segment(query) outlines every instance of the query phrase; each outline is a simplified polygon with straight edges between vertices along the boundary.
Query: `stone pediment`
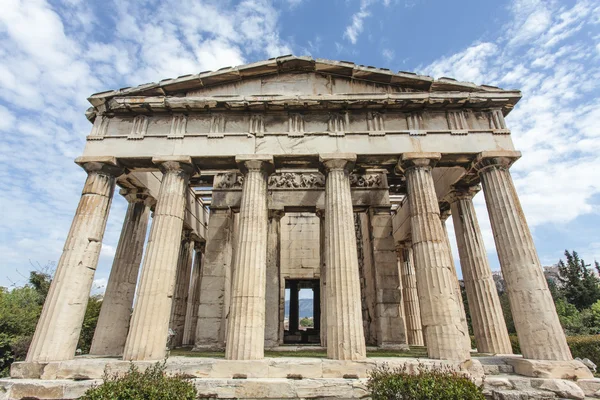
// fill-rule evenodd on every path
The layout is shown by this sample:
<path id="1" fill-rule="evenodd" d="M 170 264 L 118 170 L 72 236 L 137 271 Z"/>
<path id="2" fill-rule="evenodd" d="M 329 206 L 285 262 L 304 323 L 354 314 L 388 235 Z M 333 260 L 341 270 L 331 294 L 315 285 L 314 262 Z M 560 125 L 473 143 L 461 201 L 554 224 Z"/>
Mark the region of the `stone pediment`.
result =
<path id="1" fill-rule="evenodd" d="M 508 93 L 500 88 L 457 81 L 449 78 L 434 79 L 430 77 L 402 71 L 394 73 L 390 70 L 358 65 L 343 61 L 333 61 L 306 57 L 284 56 L 241 66 L 223 68 L 217 71 L 182 76 L 172 79 L 165 79 L 157 83 L 150 83 L 131 88 L 126 88 L 94 94 L 88 99 L 93 106 L 98 107 L 115 98 L 135 98 L 180 97 L 199 98 L 278 96 L 330 96 L 371 94 L 376 95 L 421 94 L 439 92 L 483 93 L 487 95 Z"/>

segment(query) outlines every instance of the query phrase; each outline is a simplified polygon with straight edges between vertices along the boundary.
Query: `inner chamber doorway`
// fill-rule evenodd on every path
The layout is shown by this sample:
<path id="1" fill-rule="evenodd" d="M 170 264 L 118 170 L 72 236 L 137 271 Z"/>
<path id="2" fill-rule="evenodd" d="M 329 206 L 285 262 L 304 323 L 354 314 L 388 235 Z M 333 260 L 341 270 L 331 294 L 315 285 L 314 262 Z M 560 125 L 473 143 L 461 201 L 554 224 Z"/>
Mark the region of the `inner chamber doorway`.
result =
<path id="1" fill-rule="evenodd" d="M 320 345 L 320 320 L 321 316 L 320 299 L 320 279 L 285 279 L 285 308 L 284 331 L 284 344 L 305 344 Z"/>

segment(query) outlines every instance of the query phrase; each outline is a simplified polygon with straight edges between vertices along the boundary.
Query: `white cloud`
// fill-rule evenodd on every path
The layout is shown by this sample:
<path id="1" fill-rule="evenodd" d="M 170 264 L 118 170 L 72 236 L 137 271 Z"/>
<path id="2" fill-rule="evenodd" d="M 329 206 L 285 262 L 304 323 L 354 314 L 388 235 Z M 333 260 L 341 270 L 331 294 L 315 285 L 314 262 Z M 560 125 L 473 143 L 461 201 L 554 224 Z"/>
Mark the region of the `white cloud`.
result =
<path id="1" fill-rule="evenodd" d="M 394 58 L 395 57 L 395 53 L 393 50 L 385 48 L 385 49 L 382 50 L 382 54 L 383 58 L 388 62 L 391 62 Z"/>
<path id="2" fill-rule="evenodd" d="M 495 41 L 476 43 L 455 54 L 443 57 L 422 68 L 422 72 L 436 76 L 449 76 L 459 79 L 522 89 L 523 98 L 507 119 L 516 149 L 523 151 L 523 158 L 512 167 L 512 175 L 530 226 L 534 228 L 547 224 L 565 224 L 580 216 L 597 212 L 594 196 L 600 195 L 600 182 L 597 178 L 597 167 L 600 163 L 600 99 L 597 94 L 600 69 L 597 55 L 589 51 L 589 38 L 574 38 L 574 33 L 597 24 L 598 7 L 587 1 L 581 1 L 568 8 L 552 2 L 529 0 L 516 0 L 510 7 L 513 17 L 512 21 L 505 27 L 507 34 Z M 475 200 L 488 251 L 494 251 L 493 240 L 482 195 Z"/>
<path id="3" fill-rule="evenodd" d="M 488 67 L 488 63 L 490 58 L 498 53 L 498 45 L 488 42 L 484 42 L 475 44 L 460 52 L 447 57 L 443 57 L 435 61 L 423 69 L 423 73 L 438 77 L 446 76 L 465 81 L 481 83 L 488 81 L 496 76 L 490 76 L 490 71 Z"/>
<path id="4" fill-rule="evenodd" d="M 7 108 L 1 105 L 0 106 L 0 131 L 4 131 L 8 132 L 12 128 L 15 123 L 16 119 L 13 113 Z"/>
<path id="5" fill-rule="evenodd" d="M 243 0 L 234 9 L 228 2 L 176 0 L 138 4 L 114 1 L 102 6 L 112 10 L 111 19 L 96 9 L 97 4 L 83 1 L 5 0 L 0 15 L 0 131 L 4 132 L 0 149 L 0 209 L 12 211 L 2 215 L 0 251 L 3 255 L 2 269 L 7 276 L 0 276 L 0 286 L 8 279 L 21 280 L 19 272 L 30 270 L 29 260 L 42 262 L 58 260 L 85 180 L 85 173 L 72 162 L 82 151 L 91 126 L 83 115 L 88 105 L 86 98 L 95 92 L 127 86 L 244 63 L 249 59 L 262 59 L 291 52 L 289 46 L 279 36 L 279 15 L 269 0 Z M 106 276 L 118 240 L 126 205 L 125 201 L 117 195 L 114 199 L 106 230 L 97 277 Z"/>

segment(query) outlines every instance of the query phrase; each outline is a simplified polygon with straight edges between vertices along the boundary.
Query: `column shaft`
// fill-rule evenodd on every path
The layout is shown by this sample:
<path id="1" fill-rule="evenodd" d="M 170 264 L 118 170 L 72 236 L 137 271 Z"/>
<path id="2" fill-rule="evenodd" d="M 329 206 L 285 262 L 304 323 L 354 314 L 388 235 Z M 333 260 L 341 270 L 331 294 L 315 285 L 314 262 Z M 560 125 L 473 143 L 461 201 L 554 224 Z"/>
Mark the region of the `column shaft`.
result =
<path id="1" fill-rule="evenodd" d="M 299 326 L 299 291 L 297 281 L 290 281 L 288 285 L 290 290 L 289 311 L 289 333 L 294 334 L 298 332 Z"/>
<path id="2" fill-rule="evenodd" d="M 210 211 L 207 233 L 207 238 L 204 262 L 201 272 L 197 327 L 196 327 L 194 348 L 200 350 L 217 350 L 224 349 L 225 345 L 226 317 L 227 311 L 226 305 L 229 300 L 225 298 L 229 292 L 228 287 L 231 283 L 230 278 L 233 254 L 232 244 L 233 236 L 233 218 L 232 211 L 228 209 L 214 209 Z"/>
<path id="3" fill-rule="evenodd" d="M 421 316 L 417 287 L 412 254 L 412 246 L 409 244 L 400 249 L 401 261 L 400 269 L 402 282 L 402 294 L 407 334 L 407 340 L 409 345 L 420 346 L 424 346 Z"/>
<path id="4" fill-rule="evenodd" d="M 190 236 L 191 232 L 184 229 L 177 268 L 174 292 L 169 326 L 175 335 L 171 339 L 171 348 L 179 347 L 183 344 L 183 340 L 186 316 L 192 269 L 194 248 L 194 242 Z"/>
<path id="5" fill-rule="evenodd" d="M 320 345 L 323 347 L 327 347 L 327 269 L 326 240 L 325 217 L 324 210 L 317 210 L 317 215 L 320 220 L 320 295 L 320 306 L 321 310 L 320 317 Z"/>
<path id="6" fill-rule="evenodd" d="M 185 323 L 184 328 L 184 334 L 182 344 L 185 346 L 194 345 L 198 319 L 198 310 L 200 302 L 200 284 L 203 259 L 203 244 L 195 243 L 193 267 L 191 281 L 189 289 Z"/>
<path id="7" fill-rule="evenodd" d="M 236 240 L 236 252 L 233 271 L 233 280 L 230 311 L 228 322 L 226 349 L 226 358 L 232 360 L 241 360 L 262 359 L 264 355 L 266 269 L 268 212 L 267 207 L 267 171 L 272 163 L 272 158 L 262 157 L 242 158 L 238 156 L 236 158 L 245 177 L 242 189 L 242 197 L 240 211 L 239 234 Z"/>
<path id="8" fill-rule="evenodd" d="M 505 280 L 514 321 L 518 336 L 523 358 L 547 360 L 571 360 L 572 356 L 558 318 L 552 297 L 548 288 L 536 250 L 508 168 L 511 160 L 500 157 L 495 158 L 482 158 L 476 167 L 479 171 L 503 276 Z"/>
<path id="9" fill-rule="evenodd" d="M 120 192 L 127 199 L 129 203 L 103 301 L 90 351 L 91 355 L 122 356 L 129 328 L 136 285 L 143 252 L 150 212 L 150 205 L 154 201 L 146 192 L 136 189 L 124 189 Z"/>
<path id="10" fill-rule="evenodd" d="M 325 203 L 325 218 L 327 266 L 327 348 L 328 358 L 344 360 L 362 359 L 366 356 L 365 339 L 362 322 L 361 307 L 360 281 L 354 220 L 349 178 L 349 173 L 356 158 L 355 155 L 336 154 L 329 156 L 320 156 L 326 170 Z"/>
<path id="11" fill-rule="evenodd" d="M 124 360 L 159 360 L 165 357 L 174 288 L 181 243 L 181 238 L 186 202 L 186 193 L 193 168 L 190 158 L 168 159 L 153 159 L 160 167 L 163 172 L 162 180 L 143 265 L 130 327 L 124 351 Z"/>
<path id="12" fill-rule="evenodd" d="M 272 348 L 279 345 L 279 339 L 280 315 L 279 311 L 280 303 L 280 222 L 284 214 L 282 210 L 273 210 L 270 215 L 268 228 L 267 243 L 266 292 L 265 343 L 265 348 Z"/>
<path id="13" fill-rule="evenodd" d="M 451 201 L 452 215 L 463 275 L 477 348 L 479 352 L 499 354 L 511 354 L 512 350 L 498 295 L 489 264 L 485 247 L 472 200 L 473 193 L 466 191 L 453 191 Z"/>
<path id="14" fill-rule="evenodd" d="M 381 347 L 399 346 L 407 344 L 406 326 L 402 301 L 402 284 L 393 234 L 391 209 L 388 205 L 380 207 L 371 207 L 369 211 L 370 231 L 376 289 L 375 298 L 375 314 L 378 326 L 377 345 Z"/>
<path id="15" fill-rule="evenodd" d="M 413 159 L 405 155 L 402 160 L 406 167 L 405 171 L 410 209 L 412 238 L 421 317 L 424 326 L 429 357 L 437 359 L 464 360 L 471 358 L 465 346 L 465 333 L 460 321 L 460 306 L 457 299 L 455 278 L 451 270 L 451 256 L 440 220 L 440 212 L 432 175 L 432 159 L 437 159 L 440 155 L 430 156 L 417 155 Z"/>
<path id="16" fill-rule="evenodd" d="M 442 228 L 444 233 L 447 246 L 450 252 L 450 261 L 451 271 L 453 276 L 453 280 L 455 284 L 455 293 L 456 299 L 459 309 L 461 326 L 464 333 L 464 344 L 467 350 L 471 351 L 471 343 L 469 333 L 468 325 L 464 303 L 462 296 L 460 283 L 458 279 L 458 276 L 455 265 L 450 242 L 446 224 L 445 222 L 449 215 L 449 212 L 446 212 L 445 215 L 441 215 L 441 220 Z"/>
<path id="17" fill-rule="evenodd" d="M 88 173 L 79 204 L 68 235 L 39 320 L 26 358 L 27 362 L 39 362 L 69 360 L 74 357 L 100 252 L 107 219 L 115 187 L 115 178 L 120 172 L 113 166 L 95 162 L 82 164 Z"/>

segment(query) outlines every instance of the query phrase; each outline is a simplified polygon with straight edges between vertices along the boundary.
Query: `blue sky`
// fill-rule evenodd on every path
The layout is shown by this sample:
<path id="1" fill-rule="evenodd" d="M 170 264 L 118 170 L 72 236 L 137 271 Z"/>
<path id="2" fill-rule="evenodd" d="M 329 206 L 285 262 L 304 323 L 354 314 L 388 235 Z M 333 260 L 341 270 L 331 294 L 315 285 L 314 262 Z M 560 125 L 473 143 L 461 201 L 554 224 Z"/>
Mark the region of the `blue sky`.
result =
<path id="1" fill-rule="evenodd" d="M 0 286 L 22 285 L 33 263 L 45 264 L 59 259 L 86 174 L 72 162 L 81 153 L 91 126 L 84 117 L 88 96 L 92 93 L 289 54 L 306 55 L 456 79 L 521 89 L 525 97 L 507 119 L 516 147 L 524 154 L 511 170 L 544 266 L 557 262 L 565 248 L 578 250 L 589 263 L 600 258 L 600 44 L 600 5 L 593 1 L 518 0 L 492 1 L 375 0 L 113 1 L 88 1 L 2 0 L 0 26 Z M 127 204 L 117 196 L 113 203 L 96 277 L 96 291 L 105 286 Z M 482 193 L 474 198 L 492 267 L 499 268 Z M 453 228 L 448 223 L 456 256 Z"/>

